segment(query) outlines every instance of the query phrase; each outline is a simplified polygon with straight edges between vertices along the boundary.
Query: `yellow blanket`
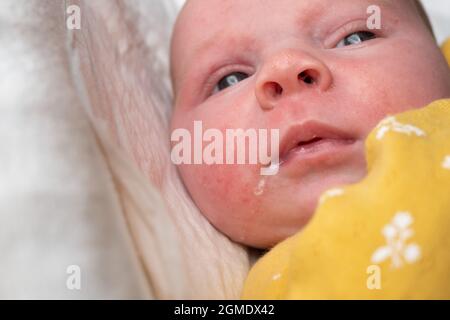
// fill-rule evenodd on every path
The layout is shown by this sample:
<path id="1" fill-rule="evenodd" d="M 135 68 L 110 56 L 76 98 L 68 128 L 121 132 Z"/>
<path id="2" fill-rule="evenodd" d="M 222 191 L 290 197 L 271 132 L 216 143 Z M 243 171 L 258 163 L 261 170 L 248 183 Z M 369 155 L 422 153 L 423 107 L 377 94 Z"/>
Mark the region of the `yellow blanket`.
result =
<path id="1" fill-rule="evenodd" d="M 277 245 L 255 264 L 246 281 L 242 297 L 250 299 L 450 299 L 450 100 L 439 100 L 423 108 L 388 117 L 379 123 L 366 140 L 366 152 L 369 174 L 360 183 L 327 191 L 322 196 L 314 217 L 304 230 Z M 450 41 L 444 47 L 450 66 Z"/>

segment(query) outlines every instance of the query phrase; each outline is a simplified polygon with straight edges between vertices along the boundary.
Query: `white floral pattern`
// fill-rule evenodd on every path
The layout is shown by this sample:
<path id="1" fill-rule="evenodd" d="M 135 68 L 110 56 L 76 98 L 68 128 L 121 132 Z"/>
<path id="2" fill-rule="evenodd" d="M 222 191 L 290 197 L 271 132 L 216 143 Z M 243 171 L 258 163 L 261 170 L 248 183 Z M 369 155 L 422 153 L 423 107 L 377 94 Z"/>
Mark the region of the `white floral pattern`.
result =
<path id="1" fill-rule="evenodd" d="M 330 189 L 324 192 L 320 198 L 319 202 L 320 204 L 324 203 L 327 199 L 334 197 L 339 196 L 344 194 L 344 190 L 340 188 L 332 188 L 334 189 Z"/>
<path id="2" fill-rule="evenodd" d="M 414 134 L 420 137 L 425 136 L 425 132 L 419 128 L 409 124 L 403 124 L 397 121 L 397 119 L 393 116 L 389 116 L 383 120 L 378 124 L 377 128 L 376 139 L 381 140 L 387 132 L 392 131 L 402 133 L 409 135 Z"/>
<path id="3" fill-rule="evenodd" d="M 281 277 L 281 273 L 276 273 L 278 274 L 274 274 L 272 278 L 273 281 L 276 281 L 280 279 Z"/>
<path id="4" fill-rule="evenodd" d="M 450 156 L 446 156 L 444 159 L 443 164 L 442 162 L 442 166 L 445 170 L 446 169 L 450 170 Z"/>
<path id="5" fill-rule="evenodd" d="M 396 213 L 391 222 L 384 227 L 382 231 L 387 243 L 386 245 L 379 248 L 375 251 L 371 258 L 372 263 L 377 264 L 382 262 L 391 257 L 391 266 L 394 268 L 399 268 L 403 266 L 404 262 L 413 263 L 419 260 L 421 256 L 421 248 L 415 243 L 406 244 L 407 240 L 411 238 L 414 234 L 413 228 L 409 228 L 413 222 L 413 216 L 408 212 L 402 211 Z"/>

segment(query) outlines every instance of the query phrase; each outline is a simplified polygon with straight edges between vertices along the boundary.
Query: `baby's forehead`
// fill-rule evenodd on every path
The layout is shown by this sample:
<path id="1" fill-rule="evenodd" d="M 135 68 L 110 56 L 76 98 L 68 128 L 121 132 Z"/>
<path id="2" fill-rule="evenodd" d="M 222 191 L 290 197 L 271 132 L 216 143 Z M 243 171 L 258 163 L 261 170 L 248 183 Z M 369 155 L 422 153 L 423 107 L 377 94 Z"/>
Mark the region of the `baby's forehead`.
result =
<path id="1" fill-rule="evenodd" d="M 301 0 L 229 0 L 225 1 L 221 0 L 187 0 L 178 17 L 173 36 L 173 41 L 178 42 L 190 36 L 195 35 L 199 38 L 207 38 L 202 36 L 214 31 L 218 29 L 223 32 L 227 32 L 234 28 L 244 28 L 248 27 L 256 21 L 264 21 L 271 24 L 279 18 L 285 20 L 291 17 L 297 17 L 302 20 L 312 21 L 319 18 L 328 12 L 338 13 L 356 7 L 360 8 L 365 13 L 368 7 L 374 5 L 379 5 L 383 8 L 399 7 L 406 4 L 411 4 L 417 0 Z"/>

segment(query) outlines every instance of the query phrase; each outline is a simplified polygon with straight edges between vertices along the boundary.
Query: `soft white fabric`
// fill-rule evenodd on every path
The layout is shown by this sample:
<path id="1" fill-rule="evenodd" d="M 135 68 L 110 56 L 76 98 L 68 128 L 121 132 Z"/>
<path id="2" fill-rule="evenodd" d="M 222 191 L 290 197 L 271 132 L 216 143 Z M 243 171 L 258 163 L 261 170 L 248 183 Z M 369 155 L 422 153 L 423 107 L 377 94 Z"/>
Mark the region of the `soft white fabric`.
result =
<path id="1" fill-rule="evenodd" d="M 139 298 L 150 297 L 149 288 L 145 282 L 144 273 L 134 252 L 112 179 L 72 84 L 66 47 L 66 31 L 62 19 L 63 1 L 1 0 L 0 5 L 0 260 L 0 298 Z M 65 272 L 71 264 L 81 267 L 81 290 L 69 290 L 66 283 L 70 275 Z"/>
<path id="2" fill-rule="evenodd" d="M 73 1 L 80 6 L 84 16 L 82 31 L 72 33 L 72 44 L 76 72 L 75 77 L 85 105 L 99 131 L 122 148 L 138 165 L 145 178 L 152 182 L 165 205 L 165 213 L 153 218 L 149 213 L 137 214 L 133 209 L 126 212 L 133 237 L 143 260 L 145 269 L 158 297 L 208 298 L 238 298 L 251 262 L 247 249 L 232 242 L 212 227 L 191 201 L 170 161 L 169 124 L 171 109 L 171 91 L 168 73 L 168 52 L 171 29 L 177 10 L 171 1 L 148 0 L 129 0 L 125 1 L 95 0 L 93 1 Z M 170 257 L 181 259 L 177 265 L 162 259 L 161 254 L 173 253 Z M 142 204 L 143 198 L 136 197 L 133 202 Z M 142 221 L 154 224 L 154 228 L 146 227 Z M 170 223 L 162 222 L 162 217 L 170 219 Z M 135 187 L 129 192 L 132 196 L 137 191 Z M 175 231 L 173 238 L 170 231 L 173 227 Z M 157 252 L 156 247 L 164 250 Z"/>
<path id="3" fill-rule="evenodd" d="M 171 100 L 167 61 L 169 34 L 177 11 L 171 0 L 100 0 L 78 1 L 32 0 L 1 0 L 0 6 L 0 298 L 237 298 L 250 264 L 249 252 L 216 231 L 197 210 L 184 189 L 169 158 L 168 127 Z M 73 3 L 81 7 L 81 30 L 67 31 L 65 21 L 65 8 Z M 70 264 L 81 267 L 81 290 L 69 290 L 66 285 L 69 275 L 65 272 Z"/>

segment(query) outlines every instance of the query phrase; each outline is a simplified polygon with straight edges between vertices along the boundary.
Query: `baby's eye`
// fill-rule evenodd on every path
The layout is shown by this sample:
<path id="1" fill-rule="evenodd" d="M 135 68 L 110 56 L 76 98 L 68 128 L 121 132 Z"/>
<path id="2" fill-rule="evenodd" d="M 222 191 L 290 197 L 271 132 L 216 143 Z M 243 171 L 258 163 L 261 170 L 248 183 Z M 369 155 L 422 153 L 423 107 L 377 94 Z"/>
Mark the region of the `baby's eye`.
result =
<path id="1" fill-rule="evenodd" d="M 222 91 L 223 90 L 238 83 L 239 82 L 249 77 L 248 76 L 247 74 L 242 72 L 234 72 L 229 74 L 224 77 L 219 81 L 214 89 L 214 92 Z"/>
<path id="2" fill-rule="evenodd" d="M 370 40 L 376 38 L 376 36 L 374 33 L 367 31 L 360 31 L 351 34 L 347 36 L 338 43 L 336 47 L 338 48 L 353 45 L 362 43 L 362 42 Z"/>

